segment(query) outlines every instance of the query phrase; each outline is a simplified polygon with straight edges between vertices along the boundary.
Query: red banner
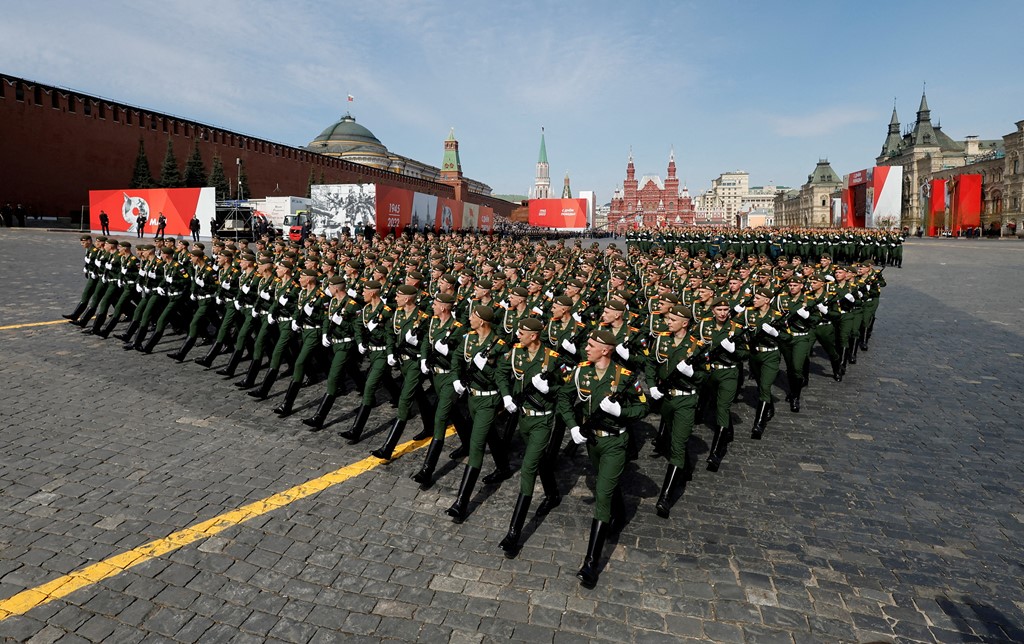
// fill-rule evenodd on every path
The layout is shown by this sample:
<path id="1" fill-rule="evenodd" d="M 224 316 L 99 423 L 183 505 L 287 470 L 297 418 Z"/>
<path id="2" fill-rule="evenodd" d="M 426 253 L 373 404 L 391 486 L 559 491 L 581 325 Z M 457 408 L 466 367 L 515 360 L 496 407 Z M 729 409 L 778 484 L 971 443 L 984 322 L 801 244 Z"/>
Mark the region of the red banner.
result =
<path id="1" fill-rule="evenodd" d="M 401 232 L 411 222 L 413 201 L 413 192 L 398 188 L 378 184 L 376 191 L 376 228 L 379 234 L 385 236 L 395 231 Z"/>
<path id="2" fill-rule="evenodd" d="M 534 199 L 529 201 L 529 224 L 540 227 L 578 229 L 586 228 L 587 224 L 586 213 L 586 199 Z"/>
<path id="3" fill-rule="evenodd" d="M 102 230 L 100 223 L 100 214 L 105 212 L 109 219 L 110 232 L 135 233 L 137 218 L 141 215 L 146 217 L 144 233 L 155 233 L 160 213 L 164 215 L 167 221 L 165 235 L 190 235 L 189 223 L 194 215 L 199 217 L 204 234 L 209 234 L 211 221 L 215 216 L 215 188 L 201 188 L 151 189 L 102 190 L 89 192 L 90 214 L 90 228 L 94 231 Z"/>
<path id="4" fill-rule="evenodd" d="M 982 190 L 982 176 L 977 174 L 964 174 L 956 177 L 954 181 L 952 208 L 952 226 L 954 233 L 966 228 L 973 228 L 980 227 L 981 223 L 980 219 L 982 204 L 981 196 Z"/>

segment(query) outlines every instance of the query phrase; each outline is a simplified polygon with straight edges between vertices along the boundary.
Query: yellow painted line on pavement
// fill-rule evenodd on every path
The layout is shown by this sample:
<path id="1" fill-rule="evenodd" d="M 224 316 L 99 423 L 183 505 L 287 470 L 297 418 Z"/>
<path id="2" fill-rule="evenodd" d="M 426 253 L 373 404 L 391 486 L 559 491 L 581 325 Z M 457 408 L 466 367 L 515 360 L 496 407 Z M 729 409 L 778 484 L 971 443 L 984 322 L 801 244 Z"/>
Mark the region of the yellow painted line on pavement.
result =
<path id="1" fill-rule="evenodd" d="M 190 526 L 169 535 L 79 569 L 69 574 L 21 592 L 0 601 L 0 622 L 10 617 L 24 614 L 34 608 L 65 597 L 77 590 L 119 574 L 133 567 L 196 542 L 216 535 L 223 531 L 337 485 L 382 465 L 385 461 L 371 456 L 263 499 Z M 398 446 L 393 453 L 393 459 L 426 446 L 431 438 L 417 441 L 409 441 Z M 448 426 L 446 437 L 455 434 L 454 426 Z"/>
<path id="2" fill-rule="evenodd" d="M 0 331 L 17 329 L 22 328 L 34 327 L 51 325 L 63 323 L 67 323 L 67 319 L 62 319 L 58 320 L 21 324 L 4 326 L 0 326 Z"/>

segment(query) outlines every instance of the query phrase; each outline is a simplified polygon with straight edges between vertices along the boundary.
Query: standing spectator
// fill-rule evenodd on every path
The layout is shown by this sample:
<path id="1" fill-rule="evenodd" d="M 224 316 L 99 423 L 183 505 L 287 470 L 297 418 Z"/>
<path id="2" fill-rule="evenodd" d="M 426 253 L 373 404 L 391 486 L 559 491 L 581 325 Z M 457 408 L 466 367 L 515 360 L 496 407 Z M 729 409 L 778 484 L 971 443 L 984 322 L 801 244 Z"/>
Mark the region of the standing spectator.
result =
<path id="1" fill-rule="evenodd" d="M 13 218 L 14 210 L 10 203 L 6 203 L 0 210 L 0 226 L 13 227 Z"/>
<path id="2" fill-rule="evenodd" d="M 26 213 L 24 208 L 22 204 L 18 204 L 16 210 L 16 214 L 18 221 L 20 227 L 26 227 Z"/>
<path id="3" fill-rule="evenodd" d="M 136 228 L 137 238 L 140 239 L 144 237 L 144 230 L 147 219 L 147 215 L 143 212 L 140 212 L 136 219 Z"/>
<path id="4" fill-rule="evenodd" d="M 158 218 L 158 225 L 156 233 L 154 239 L 158 238 L 164 241 L 165 237 L 166 222 L 167 222 L 165 215 L 160 211 Z"/>
<path id="5" fill-rule="evenodd" d="M 197 215 L 194 215 L 190 222 L 190 228 L 192 236 L 193 241 L 199 241 L 199 236 L 201 225 Z"/>
<path id="6" fill-rule="evenodd" d="M 99 217 L 99 220 L 101 225 L 102 233 L 105 237 L 110 235 L 109 224 L 109 215 L 105 211 L 101 210 Z"/>

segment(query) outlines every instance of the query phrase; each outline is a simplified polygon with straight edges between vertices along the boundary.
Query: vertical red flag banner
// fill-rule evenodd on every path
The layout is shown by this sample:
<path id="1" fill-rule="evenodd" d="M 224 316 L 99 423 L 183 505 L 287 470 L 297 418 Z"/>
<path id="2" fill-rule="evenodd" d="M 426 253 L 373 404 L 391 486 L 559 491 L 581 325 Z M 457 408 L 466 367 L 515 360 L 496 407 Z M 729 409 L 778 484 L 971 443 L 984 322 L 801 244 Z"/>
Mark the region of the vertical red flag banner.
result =
<path id="1" fill-rule="evenodd" d="M 211 187 L 201 188 L 152 189 L 99 190 L 89 192 L 90 214 L 90 228 L 94 231 L 102 230 L 98 219 L 102 211 L 108 215 L 110 232 L 135 233 L 137 220 L 140 215 L 146 216 L 145 233 L 155 233 L 159 216 L 162 212 L 167 220 L 165 235 L 190 235 L 189 223 L 193 216 L 198 216 L 203 230 L 209 232 L 210 221 L 215 217 L 215 189 Z"/>
<path id="2" fill-rule="evenodd" d="M 982 181 L 982 176 L 978 174 L 964 174 L 957 177 L 954 190 L 954 199 L 952 205 L 954 233 L 966 228 L 975 228 L 980 226 Z"/>
<path id="3" fill-rule="evenodd" d="M 388 186 L 378 185 L 376 191 L 376 228 L 378 233 L 383 236 L 402 229 L 410 223 L 413 203 L 413 191 Z"/>
<path id="4" fill-rule="evenodd" d="M 485 231 L 489 233 L 493 231 L 493 222 L 494 220 L 493 209 L 481 205 L 479 215 L 478 223 L 480 231 Z"/>
<path id="5" fill-rule="evenodd" d="M 928 205 L 928 236 L 935 237 L 939 235 L 945 226 L 946 192 L 946 179 L 933 179 L 930 183 L 930 199 Z"/>

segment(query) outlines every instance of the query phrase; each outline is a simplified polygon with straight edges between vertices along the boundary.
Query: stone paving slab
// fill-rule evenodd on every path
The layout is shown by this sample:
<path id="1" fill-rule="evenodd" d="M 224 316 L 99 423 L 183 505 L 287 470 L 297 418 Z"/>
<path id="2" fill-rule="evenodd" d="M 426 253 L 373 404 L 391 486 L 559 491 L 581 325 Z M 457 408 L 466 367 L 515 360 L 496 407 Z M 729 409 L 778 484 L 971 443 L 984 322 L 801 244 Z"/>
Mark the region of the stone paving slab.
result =
<path id="1" fill-rule="evenodd" d="M 566 458 L 559 479 L 566 501 L 542 522 L 531 516 L 520 558 L 507 561 L 498 549 L 518 490 L 514 479 L 495 489 L 479 486 L 467 523 L 454 525 L 442 515 L 456 493 L 461 466 L 446 466 L 436 487 L 422 492 L 409 478 L 423 459 L 421 451 L 0 623 L 0 636 L 15 641 L 50 642 L 401 641 L 719 641 L 723 642 L 1024 641 L 1024 515 L 1020 375 L 1024 363 L 1019 286 L 1024 244 L 915 239 L 907 244 L 905 269 L 890 269 L 872 345 L 839 385 L 826 378 L 818 355 L 800 415 L 780 407 L 762 442 L 748 440 L 753 387 L 735 407 L 738 437 L 718 474 L 698 468 L 666 521 L 652 511 L 665 466 L 642 452 L 623 477 L 631 522 L 609 545 L 599 586 L 588 592 L 576 581 L 590 522 L 592 477 L 583 454 Z M 131 352 L 62 324 L 0 332 L 0 599 L 360 460 L 381 441 L 393 411 L 386 403 L 373 411 L 366 440 L 354 447 L 337 437 L 358 402 L 354 393 L 338 401 L 329 430 L 309 434 L 299 420 L 315 406 L 322 384 L 300 392 L 297 414 L 280 421 L 270 411 L 284 390 L 258 404 L 207 369 Z M 80 254 L 75 235 L 0 229 L 0 326 L 55 320 L 73 304 L 81 287 Z M 711 431 L 698 427 L 690 449 L 705 454 Z M 649 438 L 658 420 L 652 415 L 640 429 Z M 171 335 L 158 347 L 168 352 L 180 343 Z"/>

